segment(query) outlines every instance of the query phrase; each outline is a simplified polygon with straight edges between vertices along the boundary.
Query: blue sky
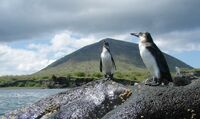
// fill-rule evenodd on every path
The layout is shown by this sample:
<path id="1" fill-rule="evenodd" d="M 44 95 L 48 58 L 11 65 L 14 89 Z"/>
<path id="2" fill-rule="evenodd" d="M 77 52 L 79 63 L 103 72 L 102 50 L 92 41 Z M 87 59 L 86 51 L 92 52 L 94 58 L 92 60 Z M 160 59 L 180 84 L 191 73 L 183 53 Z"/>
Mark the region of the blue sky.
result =
<path id="1" fill-rule="evenodd" d="M 200 61 L 199 63 L 200 59 L 200 52 L 198 51 L 188 51 L 190 52 L 186 52 L 176 53 L 176 52 L 169 55 L 171 55 L 183 61 L 191 66 L 195 68 L 200 68 Z"/>
<path id="2" fill-rule="evenodd" d="M 11 75 L 30 74 L 39 70 L 56 60 L 82 47 L 108 37 L 131 42 L 138 42 L 130 36 L 130 32 L 134 32 L 147 31 L 151 33 L 155 42 L 161 50 L 175 57 L 196 68 L 200 68 L 200 13 L 199 0 L 187 1 L 189 0 L 154 0 L 153 2 L 148 0 L 120 0 L 116 1 L 112 0 L 109 1 L 105 0 L 98 1 L 88 0 L 81 1 L 75 0 L 61 0 L 57 1 L 51 0 L 14 0 L 10 1 L 6 0 L 1 0 L 0 3 L 0 60 L 0 75 Z"/>

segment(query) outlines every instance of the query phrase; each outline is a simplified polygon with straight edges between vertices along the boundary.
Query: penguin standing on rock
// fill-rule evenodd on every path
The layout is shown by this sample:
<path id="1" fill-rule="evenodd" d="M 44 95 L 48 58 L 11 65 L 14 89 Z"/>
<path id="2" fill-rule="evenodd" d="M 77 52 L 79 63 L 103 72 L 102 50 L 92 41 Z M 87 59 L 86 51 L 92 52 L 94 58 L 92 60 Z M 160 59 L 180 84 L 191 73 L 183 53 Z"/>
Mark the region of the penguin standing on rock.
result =
<path id="1" fill-rule="evenodd" d="M 182 76 L 181 73 L 180 68 L 176 66 L 175 68 L 176 72 L 176 76 L 182 77 L 180 76 Z"/>
<path id="2" fill-rule="evenodd" d="M 163 54 L 156 45 L 153 41 L 152 37 L 151 37 L 150 33 L 146 32 L 141 32 L 139 33 L 131 33 L 131 35 L 133 35 L 137 37 L 139 37 L 139 48 L 141 57 L 144 63 L 152 76 L 152 79 L 147 79 L 145 82 L 146 85 L 155 86 L 157 86 L 161 84 L 161 83 L 165 83 L 163 84 L 166 85 L 170 82 L 173 82 L 166 60 Z"/>
<path id="3" fill-rule="evenodd" d="M 100 63 L 100 71 L 104 73 L 105 78 L 112 79 L 113 77 L 114 70 L 116 70 L 116 66 L 114 60 L 110 51 L 109 43 L 105 41 L 104 41 L 102 50 L 101 54 Z"/>

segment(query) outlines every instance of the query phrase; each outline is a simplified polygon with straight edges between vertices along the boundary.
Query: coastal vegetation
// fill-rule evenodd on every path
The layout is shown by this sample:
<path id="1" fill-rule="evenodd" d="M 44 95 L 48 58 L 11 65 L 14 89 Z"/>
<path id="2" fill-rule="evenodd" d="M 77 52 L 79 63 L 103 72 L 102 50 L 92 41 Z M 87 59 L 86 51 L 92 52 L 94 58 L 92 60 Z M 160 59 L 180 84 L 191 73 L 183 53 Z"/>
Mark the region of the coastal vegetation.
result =
<path id="1" fill-rule="evenodd" d="M 51 87 L 52 83 L 55 83 L 55 81 L 52 77 L 54 76 L 54 74 L 50 75 L 43 75 L 31 74 L 33 75 L 29 75 L 11 76 L 4 76 L 0 77 L 0 87 L 32 87 L 49 88 L 53 88 L 55 87 Z M 99 79 L 103 77 L 103 74 L 99 72 L 88 73 L 84 72 L 73 72 L 64 74 L 60 74 L 57 72 L 55 76 L 58 77 L 64 77 L 61 81 L 63 80 L 64 83 L 70 82 L 74 82 L 74 83 L 78 82 L 82 82 L 82 83 L 91 81 Z M 115 72 L 114 79 L 119 82 L 123 80 L 128 81 L 137 82 L 141 82 L 150 76 L 150 75 L 147 70 L 136 71 L 122 72 Z M 181 73 L 188 74 L 192 73 L 196 73 L 200 74 L 200 69 L 181 69 Z M 63 87 L 73 87 L 72 85 L 68 84 Z M 172 72 L 172 76 L 174 76 L 176 72 Z M 74 86 L 76 86 L 75 84 Z"/>
<path id="2" fill-rule="evenodd" d="M 11 76 L 4 76 L 0 77 L 0 87 L 35 87 L 48 88 L 48 87 L 50 84 L 50 82 L 53 82 L 53 78 L 54 74 L 50 75 L 43 75 L 31 74 L 33 75 L 29 75 Z M 58 77 L 66 77 L 62 80 L 72 81 L 83 80 L 95 80 L 99 79 L 103 77 L 103 74 L 99 72 L 88 73 L 84 72 L 73 72 L 64 74 L 60 74 L 57 72 L 55 76 Z M 121 80 L 134 81 L 139 82 L 148 77 L 148 72 L 146 71 L 132 71 L 128 72 L 116 72 L 114 76 L 115 80 Z"/>

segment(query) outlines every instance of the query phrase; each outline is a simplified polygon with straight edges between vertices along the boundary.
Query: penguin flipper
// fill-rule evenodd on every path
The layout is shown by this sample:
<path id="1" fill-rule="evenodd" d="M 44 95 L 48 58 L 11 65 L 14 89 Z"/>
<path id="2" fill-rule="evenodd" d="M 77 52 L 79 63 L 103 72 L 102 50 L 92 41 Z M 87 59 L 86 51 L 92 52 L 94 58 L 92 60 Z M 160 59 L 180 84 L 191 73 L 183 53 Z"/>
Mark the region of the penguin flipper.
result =
<path id="1" fill-rule="evenodd" d="M 102 59 L 100 57 L 100 72 L 102 72 Z"/>
<path id="2" fill-rule="evenodd" d="M 164 54 L 160 50 L 155 44 L 151 44 L 151 46 L 148 46 L 146 47 L 151 53 L 155 58 L 158 66 L 160 70 L 162 76 L 160 77 L 165 78 L 163 77 L 168 78 L 166 79 L 170 82 L 173 82 L 171 76 L 169 68 L 166 60 Z"/>
<path id="3" fill-rule="evenodd" d="M 111 59 L 115 69 L 116 71 L 116 67 L 115 62 L 111 53 L 109 49 L 107 49 L 111 56 Z"/>
<path id="4" fill-rule="evenodd" d="M 111 54 L 111 59 L 115 69 L 116 71 L 116 67 L 114 59 L 113 58 Z"/>

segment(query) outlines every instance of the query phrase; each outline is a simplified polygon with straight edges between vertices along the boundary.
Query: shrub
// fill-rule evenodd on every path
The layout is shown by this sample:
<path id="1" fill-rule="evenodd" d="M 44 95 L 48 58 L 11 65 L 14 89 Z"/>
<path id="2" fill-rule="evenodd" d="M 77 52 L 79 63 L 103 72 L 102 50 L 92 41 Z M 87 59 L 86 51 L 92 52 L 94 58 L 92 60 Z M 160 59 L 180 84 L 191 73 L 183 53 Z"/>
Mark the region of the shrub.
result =
<path id="1" fill-rule="evenodd" d="M 96 72 L 92 74 L 92 77 L 99 78 L 103 77 L 102 76 L 102 74 L 98 72 Z"/>
<path id="2" fill-rule="evenodd" d="M 69 80 L 72 76 L 71 74 L 67 74 L 66 76 Z"/>
<path id="3" fill-rule="evenodd" d="M 122 79 L 124 77 L 122 73 L 121 72 L 117 72 L 114 74 L 116 78 L 121 78 Z"/>
<path id="4" fill-rule="evenodd" d="M 74 75 L 78 77 L 85 77 L 85 73 L 83 72 L 75 72 Z"/>
<path id="5" fill-rule="evenodd" d="M 21 82 L 17 84 L 17 87 L 25 87 L 25 83 L 23 82 Z"/>
<path id="6" fill-rule="evenodd" d="M 49 79 L 49 77 L 47 76 L 43 76 L 42 79 Z"/>

